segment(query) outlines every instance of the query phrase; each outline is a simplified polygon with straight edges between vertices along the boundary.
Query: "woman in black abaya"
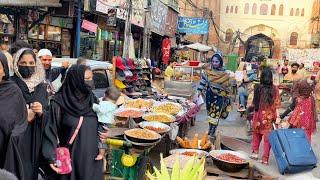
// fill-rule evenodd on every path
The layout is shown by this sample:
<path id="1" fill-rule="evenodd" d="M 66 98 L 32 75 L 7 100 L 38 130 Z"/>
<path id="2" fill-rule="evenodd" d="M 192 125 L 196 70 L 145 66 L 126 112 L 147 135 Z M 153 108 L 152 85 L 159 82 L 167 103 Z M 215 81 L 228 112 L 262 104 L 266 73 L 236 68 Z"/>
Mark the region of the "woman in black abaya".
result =
<path id="1" fill-rule="evenodd" d="M 24 176 L 23 167 L 20 151 L 19 145 L 19 141 L 25 131 L 27 127 L 27 110 L 25 101 L 21 92 L 17 85 L 13 82 L 9 80 L 9 70 L 6 57 L 3 53 L 0 53 L 0 169 L 5 169 L 16 175 L 20 180 L 27 180 Z"/>
<path id="2" fill-rule="evenodd" d="M 15 54 L 14 61 L 14 75 L 12 79 L 18 86 L 22 92 L 24 98 L 27 104 L 28 120 L 28 126 L 22 141 L 24 145 L 21 152 L 22 154 L 22 160 L 24 163 L 25 180 L 34 180 L 38 179 L 39 159 L 42 139 L 45 122 L 44 113 L 45 110 L 48 105 L 48 98 L 47 85 L 48 84 L 44 83 L 45 77 L 45 72 L 42 64 L 39 59 L 36 59 L 36 56 L 31 49 L 22 48 Z"/>
<path id="3" fill-rule="evenodd" d="M 59 168 L 55 162 L 56 155 L 55 150 L 58 145 L 57 136 L 60 142 L 60 146 L 65 147 L 78 124 L 80 116 L 84 117 L 83 123 L 75 140 L 69 147 L 71 155 L 73 171 L 67 175 L 60 175 L 56 174 L 52 179 L 59 180 L 103 180 L 102 161 L 96 161 L 95 158 L 98 153 L 98 147 L 97 143 L 99 139 L 98 133 L 98 122 L 96 114 L 92 109 L 92 105 L 96 100 L 91 90 L 93 85 L 92 72 L 87 66 L 81 65 L 73 65 L 68 71 L 65 79 L 60 89 L 51 100 L 48 117 L 48 123 L 45 129 L 45 132 L 43 144 L 43 154 L 54 171 L 58 173 Z"/>

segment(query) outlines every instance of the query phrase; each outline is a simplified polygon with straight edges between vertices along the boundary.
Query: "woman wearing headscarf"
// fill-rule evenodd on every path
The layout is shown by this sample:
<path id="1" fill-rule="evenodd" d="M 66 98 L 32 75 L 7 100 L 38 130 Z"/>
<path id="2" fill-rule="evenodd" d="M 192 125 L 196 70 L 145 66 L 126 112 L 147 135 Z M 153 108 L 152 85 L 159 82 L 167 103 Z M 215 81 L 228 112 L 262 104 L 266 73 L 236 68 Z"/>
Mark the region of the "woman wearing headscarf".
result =
<path id="1" fill-rule="evenodd" d="M 6 56 L 2 53 L 0 53 L 0 105 L 1 109 L 0 114 L 0 169 L 5 169 L 16 175 L 20 180 L 25 180 L 21 158 L 19 141 L 23 135 L 27 127 L 27 113 L 26 104 L 24 100 L 23 96 L 20 90 L 15 83 L 9 80 L 9 68 L 7 63 Z"/>
<path id="2" fill-rule="evenodd" d="M 43 144 L 43 154 L 52 170 L 56 172 L 52 177 L 52 179 L 59 180 L 86 180 L 90 179 L 95 180 L 103 180 L 102 161 L 94 160 L 99 151 L 97 144 L 99 140 L 98 131 L 98 121 L 96 113 L 92 110 L 93 103 L 97 101 L 91 90 L 93 86 L 92 73 L 89 67 L 82 65 L 73 65 L 68 71 L 65 79 L 61 87 L 50 102 L 49 114 L 48 115 L 48 123 L 45 129 L 45 132 Z M 56 149 L 58 146 L 63 147 L 68 147 L 70 151 L 72 162 L 72 171 L 70 174 L 60 175 L 61 170 L 56 160 Z M 69 142 L 79 124 L 81 115 L 84 118 L 74 142 L 70 145 Z"/>
<path id="3" fill-rule="evenodd" d="M 215 136 L 216 127 L 217 127 L 220 119 L 224 119 L 228 117 L 228 115 L 231 110 L 231 102 L 228 96 L 229 92 L 228 87 L 230 84 L 230 77 L 228 73 L 224 70 L 223 63 L 223 59 L 221 54 L 215 53 L 211 59 L 211 68 L 207 68 L 202 75 L 202 78 L 199 85 L 197 89 L 200 93 L 205 95 L 206 99 L 206 105 L 209 125 L 209 129 L 208 134 L 213 137 Z"/>
<path id="4" fill-rule="evenodd" d="M 299 81 L 298 81 L 296 86 L 298 94 L 296 100 L 296 105 L 288 121 L 293 128 L 300 128 L 304 129 L 307 137 L 311 144 L 311 137 L 314 132 L 315 132 L 316 128 L 317 113 L 316 112 L 315 100 L 313 95 L 312 93 L 314 89 L 314 85 L 306 80 L 301 80 Z"/>
<path id="5" fill-rule="evenodd" d="M 24 148 L 22 150 L 22 159 L 24 163 L 25 179 L 30 180 L 38 179 L 39 159 L 40 151 L 42 139 L 43 131 L 45 123 L 44 112 L 48 104 L 48 98 L 47 85 L 48 84 L 44 83 L 45 77 L 45 73 L 42 65 L 39 59 L 37 59 L 32 49 L 22 48 L 15 54 L 14 61 L 14 75 L 12 79 L 18 86 L 22 92 L 24 99 L 27 103 L 28 121 L 28 126 L 25 134 L 23 140 L 24 144 Z"/>

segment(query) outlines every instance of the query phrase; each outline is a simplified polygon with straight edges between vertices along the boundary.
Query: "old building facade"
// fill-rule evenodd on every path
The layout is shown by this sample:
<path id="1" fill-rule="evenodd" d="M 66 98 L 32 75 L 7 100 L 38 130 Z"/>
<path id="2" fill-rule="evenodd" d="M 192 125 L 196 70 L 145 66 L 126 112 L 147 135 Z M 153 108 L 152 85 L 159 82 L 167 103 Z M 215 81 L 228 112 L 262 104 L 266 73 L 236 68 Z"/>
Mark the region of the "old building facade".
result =
<path id="1" fill-rule="evenodd" d="M 239 31 L 241 39 L 245 42 L 244 44 L 237 41 L 233 52 L 238 53 L 243 56 L 245 53 L 250 54 L 262 54 L 270 58 L 281 58 L 282 55 L 286 48 L 309 48 L 311 45 L 310 23 L 312 15 L 312 9 L 314 0 L 300 0 L 293 3 L 292 0 L 221 0 L 219 15 L 220 21 L 219 25 L 223 32 L 219 35 L 226 41 L 230 43 Z M 231 50 L 226 45 L 220 44 L 220 47 L 225 51 Z"/>

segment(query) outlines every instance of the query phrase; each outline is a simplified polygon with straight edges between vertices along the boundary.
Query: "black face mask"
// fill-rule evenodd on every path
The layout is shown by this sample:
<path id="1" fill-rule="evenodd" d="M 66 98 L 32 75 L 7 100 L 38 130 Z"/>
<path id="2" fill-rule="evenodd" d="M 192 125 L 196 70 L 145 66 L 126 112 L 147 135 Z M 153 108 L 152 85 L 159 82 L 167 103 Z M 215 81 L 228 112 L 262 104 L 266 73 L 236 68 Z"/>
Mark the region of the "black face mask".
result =
<path id="1" fill-rule="evenodd" d="M 95 88 L 94 81 L 92 80 L 86 80 L 85 82 L 85 86 L 86 86 L 88 90 L 94 90 Z"/>
<path id="2" fill-rule="evenodd" d="M 20 66 L 19 64 L 18 69 L 18 70 L 20 74 L 23 78 L 30 78 L 32 75 L 33 74 L 35 73 L 35 67 L 29 66 Z"/>
<path id="3" fill-rule="evenodd" d="M 297 70 L 292 70 L 293 75 L 294 74 L 297 73 Z"/>

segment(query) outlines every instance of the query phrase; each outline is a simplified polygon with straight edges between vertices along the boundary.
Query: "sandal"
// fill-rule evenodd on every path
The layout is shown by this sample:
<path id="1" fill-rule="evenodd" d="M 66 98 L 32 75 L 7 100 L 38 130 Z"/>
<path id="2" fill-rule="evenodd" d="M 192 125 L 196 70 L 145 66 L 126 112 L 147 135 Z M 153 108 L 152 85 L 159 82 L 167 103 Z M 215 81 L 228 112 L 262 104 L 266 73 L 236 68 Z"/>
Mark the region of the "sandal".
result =
<path id="1" fill-rule="evenodd" d="M 250 156 L 250 158 L 254 160 L 258 160 L 258 154 L 256 153 L 252 153 Z"/>

